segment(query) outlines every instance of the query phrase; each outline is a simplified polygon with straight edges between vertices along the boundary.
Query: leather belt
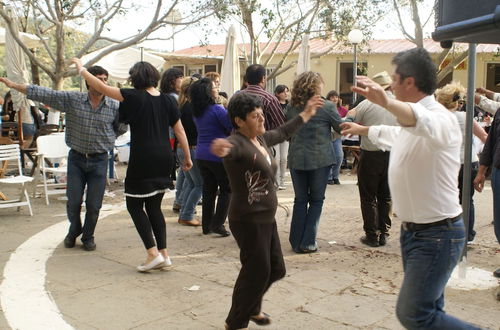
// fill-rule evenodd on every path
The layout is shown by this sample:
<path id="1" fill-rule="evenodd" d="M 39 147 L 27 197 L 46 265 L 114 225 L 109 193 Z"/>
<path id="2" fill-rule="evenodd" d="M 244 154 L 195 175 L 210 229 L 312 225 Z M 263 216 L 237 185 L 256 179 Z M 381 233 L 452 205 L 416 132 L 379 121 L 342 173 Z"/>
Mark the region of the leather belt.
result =
<path id="1" fill-rule="evenodd" d="M 456 222 L 462 218 L 462 214 L 460 214 L 455 217 L 451 218 L 447 218 L 436 222 L 422 224 L 418 223 L 408 222 L 402 222 L 402 227 L 404 230 L 413 232 L 427 229 L 431 227 L 445 225 L 450 225 L 455 222 Z"/>
<path id="2" fill-rule="evenodd" d="M 107 152 L 95 153 L 82 153 L 77 151 L 73 149 L 71 149 L 72 151 L 81 156 L 87 158 L 92 158 L 96 157 L 101 156 L 104 154 L 107 154 Z"/>
<path id="3" fill-rule="evenodd" d="M 189 146 L 189 149 L 193 149 L 192 150 L 196 149 L 197 146 L 195 145 L 191 146 Z"/>

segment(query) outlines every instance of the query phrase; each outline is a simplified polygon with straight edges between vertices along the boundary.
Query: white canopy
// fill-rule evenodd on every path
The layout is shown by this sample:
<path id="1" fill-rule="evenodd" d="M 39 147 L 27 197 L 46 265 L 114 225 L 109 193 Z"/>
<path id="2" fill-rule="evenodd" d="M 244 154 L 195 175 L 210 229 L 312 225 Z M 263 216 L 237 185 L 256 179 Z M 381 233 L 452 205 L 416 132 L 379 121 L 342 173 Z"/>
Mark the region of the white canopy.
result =
<path id="1" fill-rule="evenodd" d="M 164 64 L 165 60 L 161 57 L 139 49 L 129 47 L 115 51 L 105 56 L 94 64 L 101 66 L 109 72 L 109 78 L 122 83 L 128 79 L 129 75 L 129 69 L 137 62 L 142 61 L 151 63 L 156 68 L 160 70 Z M 104 48 L 88 54 L 82 57 L 82 63 L 85 64 L 99 54 L 111 46 L 108 46 Z"/>
<path id="2" fill-rule="evenodd" d="M 19 32 L 19 35 L 24 44 L 29 48 L 36 48 L 42 45 L 42 43 L 40 39 L 35 35 L 27 33 L 21 32 Z M 0 27 L 0 45 L 4 45 L 5 44 L 6 36 L 6 29 L 2 27 Z"/>
<path id="3" fill-rule="evenodd" d="M 302 40 L 298 57 L 296 72 L 298 76 L 302 73 L 310 70 L 310 55 L 309 38 L 309 34 L 305 34 L 302 39 Z"/>
<path id="4" fill-rule="evenodd" d="M 5 45 L 5 65 L 7 73 L 7 77 L 12 81 L 21 84 L 25 84 L 29 82 L 29 76 L 25 61 L 25 55 L 23 51 L 12 35 L 9 30 L 5 31 L 5 28 L 3 38 Z M 13 105 L 15 110 L 21 118 L 18 118 L 19 122 L 30 124 L 33 124 L 33 118 L 31 114 L 27 99 L 25 94 L 21 93 L 14 89 L 11 90 Z M 16 30 L 18 29 L 18 23 L 17 18 L 12 13 L 11 9 L 9 8 L 7 13 L 11 16 L 13 28 Z M 22 38 L 24 43 L 23 35 L 19 36 Z M 22 140 L 22 135 L 19 136 Z"/>
<path id="5" fill-rule="evenodd" d="M 229 98 L 234 94 L 234 92 L 240 89 L 240 68 L 239 59 L 236 41 L 236 34 L 235 29 L 233 25 L 231 25 L 226 38 L 224 57 L 222 64 L 221 75 L 221 91 L 226 92 Z"/>

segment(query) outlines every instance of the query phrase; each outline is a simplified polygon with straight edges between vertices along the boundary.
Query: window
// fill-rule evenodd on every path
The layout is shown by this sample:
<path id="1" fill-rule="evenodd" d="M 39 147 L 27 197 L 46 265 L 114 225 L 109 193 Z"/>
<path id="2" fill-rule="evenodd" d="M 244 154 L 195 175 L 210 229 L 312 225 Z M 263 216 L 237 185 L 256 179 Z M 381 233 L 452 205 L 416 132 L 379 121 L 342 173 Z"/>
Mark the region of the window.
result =
<path id="1" fill-rule="evenodd" d="M 500 84 L 500 63 L 487 63 L 486 80 L 486 86 L 483 86 L 486 88 L 492 91 L 496 92 L 500 92 L 500 85 L 497 86 L 497 84 Z"/>
<path id="2" fill-rule="evenodd" d="M 276 86 L 276 78 L 274 78 L 270 80 L 267 80 L 266 85 L 266 90 L 270 93 L 274 95 L 274 90 Z M 273 67 L 267 67 L 266 70 L 266 75 L 269 76 L 273 72 L 275 68 Z"/>
<path id="3" fill-rule="evenodd" d="M 205 74 L 209 72 L 217 72 L 217 65 L 215 64 L 210 64 L 208 65 L 204 65 L 204 72 Z"/>

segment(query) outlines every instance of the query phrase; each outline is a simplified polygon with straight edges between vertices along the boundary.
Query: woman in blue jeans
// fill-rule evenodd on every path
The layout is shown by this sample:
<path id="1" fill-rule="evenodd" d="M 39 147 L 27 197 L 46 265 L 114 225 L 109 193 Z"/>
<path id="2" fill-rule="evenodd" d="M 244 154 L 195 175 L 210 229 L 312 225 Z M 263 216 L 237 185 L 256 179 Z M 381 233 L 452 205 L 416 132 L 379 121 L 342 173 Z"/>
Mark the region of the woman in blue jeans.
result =
<path id="1" fill-rule="evenodd" d="M 181 207 L 178 222 L 179 224 L 191 226 L 197 226 L 201 225 L 200 221 L 194 217 L 196 205 L 200 201 L 202 193 L 203 181 L 197 163 L 193 161 L 193 166 L 189 171 L 185 171 L 183 183 L 179 199 Z M 178 101 L 179 103 L 181 121 L 186 133 L 191 159 L 195 159 L 198 135 L 196 126 L 194 122 L 192 105 L 188 96 L 189 89 L 193 82 L 199 79 L 192 77 L 187 77 L 182 80 L 180 93 Z M 177 155 L 180 162 L 183 163 L 185 158 L 184 152 L 181 148 L 177 148 Z"/>
<path id="2" fill-rule="evenodd" d="M 298 253 L 309 253 L 317 251 L 316 236 L 324 198 L 329 171 L 331 166 L 335 161 L 335 156 L 331 144 L 331 128 L 340 133 L 339 125 L 342 121 L 335 104 L 329 101 L 325 101 L 324 105 L 317 110 L 317 114 L 299 129 L 291 139 L 289 148 L 288 161 L 295 194 L 289 240 L 293 250 Z M 302 112 L 308 100 L 315 95 L 321 95 L 324 82 L 320 74 L 308 71 L 303 73 L 295 80 L 292 91 L 291 106 L 287 113 L 287 120 L 290 120 Z"/>

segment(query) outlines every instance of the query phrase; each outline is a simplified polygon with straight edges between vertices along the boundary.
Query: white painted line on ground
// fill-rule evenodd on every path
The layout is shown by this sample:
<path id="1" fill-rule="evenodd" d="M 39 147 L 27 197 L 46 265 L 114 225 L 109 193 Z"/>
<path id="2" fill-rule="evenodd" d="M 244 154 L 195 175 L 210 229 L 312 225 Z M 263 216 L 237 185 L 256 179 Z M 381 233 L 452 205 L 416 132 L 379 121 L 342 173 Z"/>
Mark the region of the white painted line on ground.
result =
<path id="1" fill-rule="evenodd" d="M 30 238 L 17 248 L 11 255 L 4 269 L 4 278 L 0 286 L 0 301 L 6 320 L 12 329 L 21 330 L 29 330 L 33 329 L 40 330 L 65 330 L 74 328 L 66 322 L 49 293 L 45 290 L 46 262 L 52 255 L 57 246 L 61 243 L 68 230 L 68 221 L 62 221 L 43 230 Z M 125 202 L 101 212 L 100 219 L 125 210 Z"/>
<path id="2" fill-rule="evenodd" d="M 65 322 L 55 303 L 45 290 L 46 262 L 53 253 L 55 249 L 61 242 L 61 238 L 66 235 L 68 228 L 68 221 L 63 221 L 44 230 L 33 236 L 16 249 L 5 266 L 4 273 L 4 279 L 0 288 L 0 298 L 3 311 L 9 325 L 14 329 L 74 329 L 69 324 Z"/>

